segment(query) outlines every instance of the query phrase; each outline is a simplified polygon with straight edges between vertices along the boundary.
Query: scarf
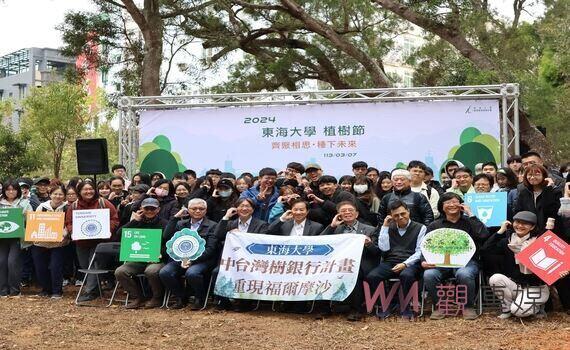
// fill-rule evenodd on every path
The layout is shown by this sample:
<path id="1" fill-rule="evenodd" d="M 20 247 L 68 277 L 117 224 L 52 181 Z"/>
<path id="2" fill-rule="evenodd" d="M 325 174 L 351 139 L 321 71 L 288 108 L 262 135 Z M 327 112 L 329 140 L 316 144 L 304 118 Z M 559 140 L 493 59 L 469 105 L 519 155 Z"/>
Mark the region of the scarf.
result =
<path id="1" fill-rule="evenodd" d="M 509 249 L 513 252 L 515 256 L 529 244 L 530 233 L 520 238 L 514 231 L 511 235 L 509 244 L 508 245 Z M 525 267 L 515 258 L 515 262 L 519 267 L 521 273 L 526 274 L 533 274 Z"/>

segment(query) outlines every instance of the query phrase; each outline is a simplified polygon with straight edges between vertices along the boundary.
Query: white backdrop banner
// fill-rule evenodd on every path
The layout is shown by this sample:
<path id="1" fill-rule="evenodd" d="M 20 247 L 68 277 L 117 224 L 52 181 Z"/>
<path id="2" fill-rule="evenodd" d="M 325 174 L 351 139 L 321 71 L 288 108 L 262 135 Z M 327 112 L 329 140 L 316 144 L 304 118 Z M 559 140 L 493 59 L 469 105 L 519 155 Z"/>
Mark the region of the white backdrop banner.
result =
<path id="1" fill-rule="evenodd" d="M 212 168 L 239 174 L 247 170 L 255 174 L 260 168 L 270 166 L 282 171 L 288 162 L 295 161 L 305 164 L 315 162 L 321 165 L 325 173 L 338 176 L 351 172 L 351 164 L 359 159 L 382 170 L 389 170 L 411 160 L 421 160 L 436 171 L 449 159 L 456 159 L 471 167 L 480 162 L 489 161 L 500 162 L 499 123 L 498 100 L 463 100 L 458 101 L 438 101 L 295 105 L 235 107 L 145 111 L 141 113 L 139 162 L 141 171 L 147 172 L 162 171 L 168 176 L 175 172 L 189 168 L 194 169 L 199 175 Z"/>
<path id="2" fill-rule="evenodd" d="M 365 235 L 348 234 L 321 236 L 276 236 L 257 234 L 231 232 L 227 234 L 215 287 L 215 294 L 231 298 L 283 301 L 322 300 L 342 301 L 351 293 L 356 284 L 364 242 Z"/>

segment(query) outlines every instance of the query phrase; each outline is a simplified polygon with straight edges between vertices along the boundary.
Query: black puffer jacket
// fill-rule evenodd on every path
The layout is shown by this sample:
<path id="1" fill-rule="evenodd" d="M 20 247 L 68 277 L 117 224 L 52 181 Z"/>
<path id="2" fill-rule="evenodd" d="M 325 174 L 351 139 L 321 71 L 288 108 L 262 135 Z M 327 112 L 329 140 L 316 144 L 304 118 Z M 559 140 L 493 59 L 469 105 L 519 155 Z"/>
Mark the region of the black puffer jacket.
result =
<path id="1" fill-rule="evenodd" d="M 557 187 L 546 186 L 536 199 L 536 205 L 535 203 L 533 190 L 525 186 L 521 186 L 519 189 L 518 197 L 514 204 L 513 212 L 515 214 L 521 211 L 529 211 L 535 213 L 537 216 L 537 227 L 539 231 L 544 230 L 548 218 L 555 218 L 555 227 L 553 231 L 557 233 L 562 233 L 562 223 L 559 217 L 558 213 L 560 206 L 560 199 L 562 195 L 561 189 Z"/>
<path id="2" fill-rule="evenodd" d="M 400 191 L 394 190 L 390 193 L 385 195 L 380 204 L 378 221 L 381 225 L 388 214 L 388 208 L 391 203 L 397 200 L 404 202 L 407 205 L 410 212 L 410 219 L 415 222 L 422 223 L 427 226 L 434 221 L 434 215 L 429 202 L 423 194 L 414 192 L 409 188 Z"/>

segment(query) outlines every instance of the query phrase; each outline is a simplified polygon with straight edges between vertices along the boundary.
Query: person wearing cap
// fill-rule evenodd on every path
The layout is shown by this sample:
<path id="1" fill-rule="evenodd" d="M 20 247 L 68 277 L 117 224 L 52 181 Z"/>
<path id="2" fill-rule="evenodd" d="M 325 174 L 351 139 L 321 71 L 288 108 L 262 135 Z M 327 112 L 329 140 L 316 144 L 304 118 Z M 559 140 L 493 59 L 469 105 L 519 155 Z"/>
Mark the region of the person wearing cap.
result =
<path id="1" fill-rule="evenodd" d="M 156 308 L 162 305 L 164 290 L 159 274 L 164 265 L 167 256 L 164 239 L 161 243 L 161 261 L 157 263 L 126 262 L 115 270 L 115 277 L 118 282 L 129 294 L 129 302 L 126 306 L 127 309 L 135 309 L 144 306 L 147 308 Z M 163 233 L 168 221 L 159 217 L 159 213 L 160 205 L 157 199 L 149 197 L 143 200 L 138 211 L 132 214 L 133 219 L 121 228 L 152 229 L 161 229 Z M 145 304 L 144 298 L 137 275 L 144 273 L 148 281 L 152 292 L 152 298 Z"/>
<path id="2" fill-rule="evenodd" d="M 362 161 L 357 161 L 352 164 L 352 169 L 354 176 L 361 175 L 366 175 L 368 169 L 368 165 L 366 162 Z"/>
<path id="3" fill-rule="evenodd" d="M 35 181 L 34 185 L 36 189 L 36 193 L 38 200 L 42 203 L 50 200 L 49 191 L 50 179 L 47 177 L 41 177 Z"/>
<path id="4" fill-rule="evenodd" d="M 395 169 L 391 175 L 393 186 L 392 192 L 384 196 L 380 204 L 378 221 L 382 223 L 388 214 L 388 208 L 393 201 L 400 200 L 405 202 L 409 209 L 412 221 L 427 225 L 434 221 L 434 215 L 426 195 L 412 191 L 411 186 L 411 175 L 408 170 L 400 169 Z M 436 191 L 432 191 L 433 196 Z"/>
<path id="5" fill-rule="evenodd" d="M 549 297 L 549 287 L 538 277 L 516 260 L 515 255 L 532 243 L 538 235 L 537 224 L 537 216 L 529 211 L 522 211 L 513 216 L 513 222 L 505 221 L 497 232 L 489 238 L 481 248 L 482 252 L 490 249 L 499 248 L 503 255 L 502 273 L 493 274 L 488 281 L 496 296 L 501 302 L 502 311 L 498 318 L 505 319 L 511 317 L 527 317 L 540 313 L 544 313 L 543 307 Z"/>
<path id="6" fill-rule="evenodd" d="M 324 226 L 330 223 L 337 213 L 336 207 L 338 203 L 345 201 L 355 202 L 355 197 L 351 193 L 341 190 L 335 177 L 330 175 L 324 175 L 318 180 L 319 188 L 319 196 L 314 193 L 307 194 L 307 200 L 310 204 L 310 208 L 308 218 L 313 221 L 320 223 Z"/>
<path id="7" fill-rule="evenodd" d="M 143 195 L 147 193 L 150 188 L 147 184 L 142 183 L 129 187 L 129 194 L 127 197 L 128 203 L 122 207 L 122 209 L 120 212 L 120 226 L 124 225 L 131 221 L 131 216 L 133 212 L 133 207 L 134 203 L 139 203 L 143 199 Z"/>
<path id="8" fill-rule="evenodd" d="M 465 285 L 467 290 L 466 297 L 467 301 L 463 313 L 463 318 L 467 320 L 475 320 L 478 316 L 474 308 L 476 292 L 476 282 L 479 272 L 479 251 L 481 246 L 490 236 L 485 226 L 477 217 L 473 215 L 469 206 L 463 203 L 463 198 L 455 193 L 446 192 L 440 198 L 438 204 L 438 209 L 441 214 L 439 218 L 427 226 L 426 235 L 431 231 L 442 228 L 450 228 L 464 231 L 472 237 L 476 247 L 476 252 L 469 262 L 464 267 L 458 268 L 445 268 L 437 267 L 433 264 L 427 263 L 423 257 L 421 265 L 424 270 L 423 276 L 425 288 L 434 305 L 437 305 L 439 298 L 437 291 L 437 286 L 441 285 L 443 281 L 451 277 L 455 277 L 457 285 Z M 438 309 L 432 312 L 430 319 L 435 320 L 443 319 L 447 316 Z"/>
<path id="9" fill-rule="evenodd" d="M 256 206 L 253 217 L 268 222 L 271 211 L 273 207 L 277 202 L 279 196 L 279 192 L 275 184 L 277 177 L 276 169 L 270 168 L 262 168 L 259 173 L 259 184 L 241 193 L 240 198 L 249 198 L 253 200 Z"/>
<path id="10" fill-rule="evenodd" d="M 218 169 L 211 169 L 206 172 L 206 177 L 210 178 L 212 181 L 214 189 L 216 187 L 218 182 L 221 178 L 222 172 Z"/>
<path id="11" fill-rule="evenodd" d="M 305 172 L 306 176 L 309 181 L 309 186 L 305 186 L 304 193 L 306 196 L 312 193 L 318 196 L 320 195 L 319 186 L 319 178 L 323 175 L 323 171 L 319 164 L 313 163 L 308 163 L 305 168 Z"/>
<path id="12" fill-rule="evenodd" d="M 30 191 L 33 184 L 33 180 L 30 178 L 23 177 L 25 178 L 20 178 L 19 177 L 18 182 L 22 191 L 22 198 L 28 199 L 29 202 L 33 209 L 34 211 L 41 203 L 35 194 Z"/>
<path id="13" fill-rule="evenodd" d="M 207 199 L 207 207 L 208 205 L 207 217 L 215 222 L 219 222 L 224 216 L 227 210 L 235 205 L 236 200 L 239 198 L 239 194 L 232 181 L 228 179 L 221 179 L 214 190 L 211 197 Z"/>
<path id="14" fill-rule="evenodd" d="M 215 234 L 216 222 L 210 220 L 206 217 L 207 209 L 207 202 L 199 198 L 193 198 L 188 203 L 188 208 L 182 208 L 170 221 L 164 231 L 163 242 L 170 240 L 175 233 L 185 228 L 195 231 L 206 241 L 205 249 L 202 255 L 193 261 L 181 262 L 175 261 L 169 258 L 167 263 L 160 271 L 159 275 L 162 282 L 166 289 L 170 290 L 175 299 L 175 304 L 170 308 L 177 309 L 185 308 L 188 300 L 181 277 L 184 276 L 187 285 L 191 287 L 194 292 L 195 299 L 191 310 L 200 310 L 204 302 L 208 286 L 207 283 L 207 277 L 215 267 L 218 262 L 220 250 L 219 241 Z"/>

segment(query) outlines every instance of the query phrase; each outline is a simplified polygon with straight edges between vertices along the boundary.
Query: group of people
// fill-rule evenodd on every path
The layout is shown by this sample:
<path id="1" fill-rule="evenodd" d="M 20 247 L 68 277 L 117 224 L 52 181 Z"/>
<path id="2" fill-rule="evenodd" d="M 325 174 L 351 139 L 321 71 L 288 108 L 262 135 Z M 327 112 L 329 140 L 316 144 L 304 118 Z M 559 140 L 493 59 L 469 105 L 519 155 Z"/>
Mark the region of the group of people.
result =
<path id="1" fill-rule="evenodd" d="M 356 287 L 344 302 L 349 308 L 348 320 L 360 320 L 364 315 L 364 281 L 368 283 L 373 291 L 385 281 L 398 278 L 405 295 L 416 281 L 422 281 L 431 300 L 437 305 L 440 297 L 437 287 L 451 277 L 466 288 L 466 302 L 462 312 L 464 318 L 471 320 L 479 316 L 474 309 L 479 275 L 496 291 L 502 305 L 500 317 L 542 315 L 551 303 L 550 287 L 515 260 L 514 256 L 548 228 L 570 243 L 570 191 L 567 165 L 558 172 L 546 168 L 538 152 L 509 158 L 506 167 L 500 168 L 493 162 L 482 163 L 473 170 L 456 161 L 447 161 L 440 174 L 441 182 L 434 180 L 434 172 L 419 160 L 410 161 L 406 169 L 380 171 L 361 161 L 352 164 L 352 174 L 337 178 L 328 174 L 317 164 L 288 163 L 284 171 L 278 172 L 272 168 L 262 168 L 258 174 L 244 173 L 238 177 L 213 168 L 199 178 L 193 170 L 177 173 L 169 180 L 160 171 L 152 174 L 137 173 L 127 180 L 125 166 L 113 165 L 113 176 L 108 180 L 97 182 L 90 178 L 73 178 L 64 185 L 60 180 L 47 178 L 8 180 L 2 186 L 0 208 L 21 208 L 24 214 L 30 210 L 66 212 L 64 241 L 55 243 L 25 242 L 17 238 L 0 239 L 0 296 L 18 296 L 33 272 L 41 289 L 39 296 L 62 298 L 64 284 L 73 279 L 84 280 L 83 291 L 77 302 L 88 302 L 99 297 L 99 281 L 92 276 L 82 279 L 75 270 L 88 267 L 98 244 L 107 241 L 120 241 L 122 228 L 150 228 L 163 230 L 161 262 L 152 263 L 126 262 L 115 269 L 115 281 L 130 294 L 126 308 L 155 308 L 163 305 L 164 294 L 169 290 L 173 309 L 185 308 L 191 299 L 191 310 L 201 309 L 206 301 L 209 278 L 216 272 L 227 232 L 240 232 L 292 236 L 309 236 L 354 233 L 366 235 Z M 476 253 L 466 266 L 458 268 L 443 268 L 427 263 L 419 247 L 426 234 L 440 228 L 454 228 L 467 232 L 476 244 Z M 465 193 L 508 192 L 508 219 L 499 227 L 486 227 L 463 201 Z M 111 239 L 71 241 L 73 210 L 107 208 L 110 212 Z M 206 242 L 205 252 L 194 261 L 175 262 L 166 253 L 165 243 L 177 232 L 185 228 L 195 230 Z M 565 270 L 554 286 L 564 309 L 570 311 L 570 278 Z M 252 302 L 216 297 L 216 308 L 250 310 Z M 145 297 L 137 276 L 145 274 L 152 296 Z M 378 311 L 378 317 L 385 318 L 396 312 L 394 307 Z M 408 306 L 399 309 L 403 317 L 414 317 L 414 310 Z M 328 303 L 317 303 L 320 315 L 330 312 Z M 442 319 L 447 315 L 436 308 L 429 318 Z M 294 309 L 302 309 L 305 305 L 296 303 Z M 540 297 L 531 297 L 538 292 Z"/>

